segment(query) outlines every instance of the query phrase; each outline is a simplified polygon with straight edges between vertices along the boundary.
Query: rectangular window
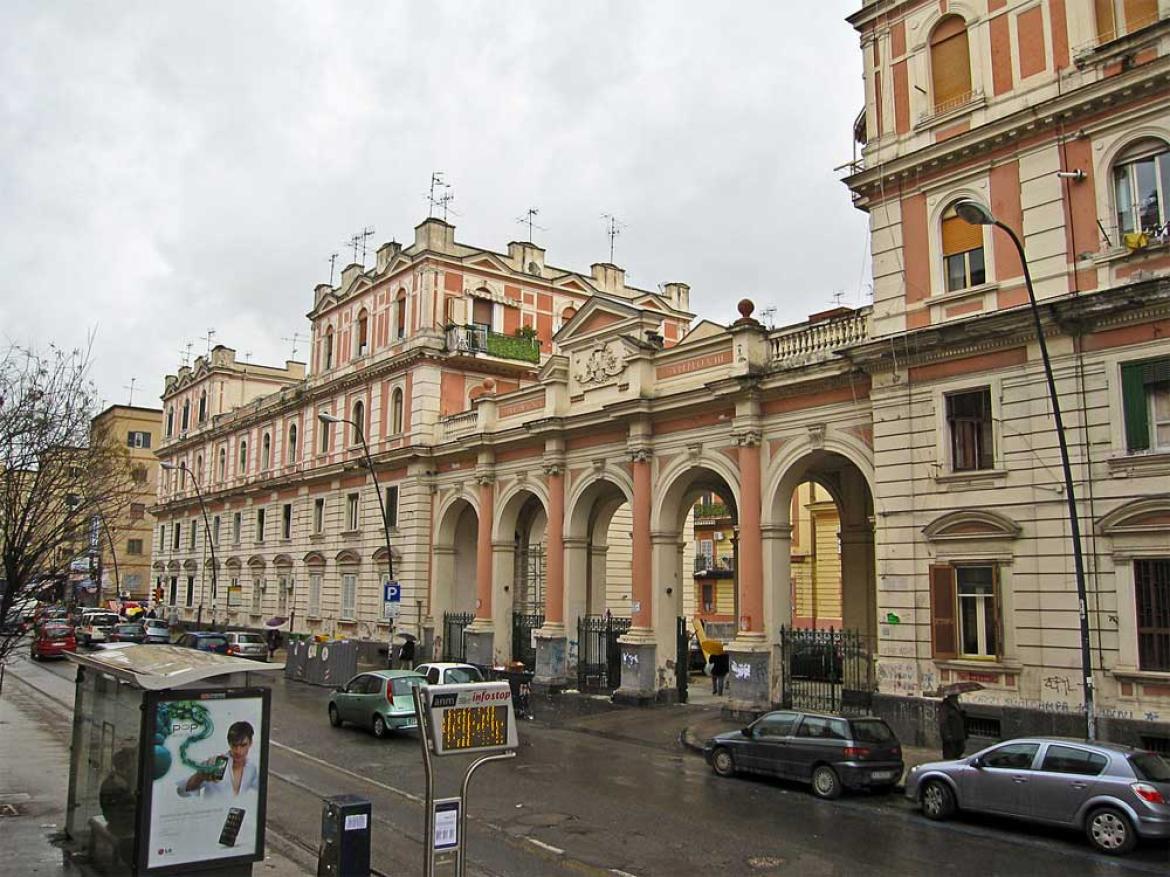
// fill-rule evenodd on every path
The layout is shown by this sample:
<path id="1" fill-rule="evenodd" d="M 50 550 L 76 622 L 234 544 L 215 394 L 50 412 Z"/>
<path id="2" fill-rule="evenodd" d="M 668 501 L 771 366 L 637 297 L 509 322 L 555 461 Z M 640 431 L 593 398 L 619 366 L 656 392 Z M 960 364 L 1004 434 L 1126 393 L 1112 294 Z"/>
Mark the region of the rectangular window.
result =
<path id="1" fill-rule="evenodd" d="M 228 608 L 238 607 L 241 603 L 241 589 L 239 577 L 232 577 L 230 580 L 228 594 Z"/>
<path id="2" fill-rule="evenodd" d="M 323 533 L 324 529 L 324 516 L 325 502 L 324 498 L 317 498 L 314 500 L 313 521 L 313 533 L 319 535 Z"/>
<path id="3" fill-rule="evenodd" d="M 177 522 L 174 522 L 173 529 L 172 550 L 177 551 L 180 549 L 181 543 L 181 537 L 180 533 L 181 529 L 181 524 Z"/>
<path id="4" fill-rule="evenodd" d="M 194 551 L 196 547 L 197 523 L 194 519 L 189 523 L 188 532 L 188 551 Z"/>
<path id="5" fill-rule="evenodd" d="M 185 607 L 191 607 L 194 605 L 194 587 L 195 577 L 189 574 L 186 578 L 185 601 Z"/>
<path id="6" fill-rule="evenodd" d="M 127 542 L 127 553 L 130 555 L 143 555 L 143 539 L 129 539 Z"/>
<path id="7" fill-rule="evenodd" d="M 984 284 L 986 280 L 982 226 L 969 224 L 959 216 L 951 214 L 944 217 L 941 224 L 942 238 L 942 248 L 946 278 L 946 290 L 950 292 Z"/>
<path id="8" fill-rule="evenodd" d="M 319 573 L 311 573 L 309 577 L 308 614 L 311 617 L 320 617 L 322 575 Z"/>
<path id="9" fill-rule="evenodd" d="M 346 620 L 353 620 L 356 616 L 356 596 L 357 578 L 356 574 L 342 574 L 341 603 L 340 618 Z"/>
<path id="10" fill-rule="evenodd" d="M 346 514 L 346 531 L 356 531 L 358 527 L 359 493 L 352 493 L 347 495 Z"/>
<path id="11" fill-rule="evenodd" d="M 1123 35 L 1137 31 L 1157 21 L 1158 15 L 1158 0 L 1094 0 L 1094 7 L 1098 39 L 1099 43 L 1105 43 Z"/>
<path id="12" fill-rule="evenodd" d="M 936 659 L 957 658 L 989 660 L 998 658 L 1002 653 L 1001 616 L 997 567 L 989 564 L 934 565 L 930 570 L 931 595 L 932 652 Z"/>
<path id="13" fill-rule="evenodd" d="M 319 453 L 324 454 L 328 453 L 330 448 L 330 441 L 331 423 L 322 421 L 318 421 L 319 439 Z"/>
<path id="14" fill-rule="evenodd" d="M 1128 452 L 1170 451 L 1170 358 L 1121 364 L 1121 377 L 1126 444 Z"/>
<path id="15" fill-rule="evenodd" d="M 266 512 L 263 508 L 256 511 L 256 520 L 255 543 L 263 543 L 265 538 L 265 522 Z"/>
<path id="16" fill-rule="evenodd" d="M 396 485 L 385 487 L 384 501 L 385 505 L 386 525 L 392 528 L 396 528 L 398 524 L 399 487 Z"/>
<path id="17" fill-rule="evenodd" d="M 131 595 L 135 595 L 139 594 L 141 586 L 141 578 L 140 574 L 126 574 L 122 578 L 125 591 Z"/>
<path id="18" fill-rule="evenodd" d="M 151 447 L 151 433 L 147 431 L 129 431 L 127 443 L 129 447 L 148 449 Z"/>
<path id="19" fill-rule="evenodd" d="M 282 539 L 287 540 L 291 539 L 292 535 L 292 510 L 293 508 L 291 504 L 284 504 L 282 508 Z"/>
<path id="20" fill-rule="evenodd" d="M 220 543 L 221 519 L 219 515 L 213 516 L 212 527 L 212 541 L 214 546 L 219 547 Z"/>
<path id="21" fill-rule="evenodd" d="M 1170 672 L 1170 558 L 1136 560 L 1133 562 L 1138 642 L 1138 657 L 1139 669 L 1145 671 Z"/>
<path id="22" fill-rule="evenodd" d="M 990 387 L 984 387 L 976 390 L 950 394 L 946 396 L 946 415 L 950 434 L 952 471 L 956 472 L 994 469 L 993 431 Z"/>
<path id="23" fill-rule="evenodd" d="M 160 552 L 164 550 L 167 544 L 166 539 L 166 528 L 165 524 L 160 524 L 158 538 L 158 547 Z"/>
<path id="24" fill-rule="evenodd" d="M 263 578 L 254 578 L 251 599 L 251 614 L 261 614 L 261 609 L 262 594 L 264 583 Z"/>
<path id="25" fill-rule="evenodd" d="M 232 530 L 233 544 L 239 545 L 241 541 L 242 521 L 242 512 L 235 512 L 233 516 Z"/>
<path id="26" fill-rule="evenodd" d="M 135 521 L 144 519 L 146 507 L 144 503 L 131 503 L 129 508 L 130 520 Z"/>
<path id="27" fill-rule="evenodd" d="M 287 607 L 289 588 L 289 578 L 286 576 L 279 576 L 277 586 L 278 592 L 277 596 L 278 600 L 277 613 L 280 616 L 284 616 L 287 611 Z"/>

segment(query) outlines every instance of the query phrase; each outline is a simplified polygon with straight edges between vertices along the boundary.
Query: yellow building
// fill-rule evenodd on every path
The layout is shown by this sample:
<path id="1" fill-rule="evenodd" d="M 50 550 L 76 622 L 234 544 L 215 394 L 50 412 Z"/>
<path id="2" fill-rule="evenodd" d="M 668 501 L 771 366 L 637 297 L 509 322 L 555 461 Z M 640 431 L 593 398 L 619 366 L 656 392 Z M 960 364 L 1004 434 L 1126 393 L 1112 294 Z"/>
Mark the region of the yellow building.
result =
<path id="1" fill-rule="evenodd" d="M 100 572 L 103 599 L 113 599 L 120 595 L 136 599 L 149 598 L 152 543 L 154 518 L 149 509 L 156 502 L 158 462 L 153 452 L 161 437 L 162 410 L 128 405 L 112 405 L 95 417 L 91 425 L 94 432 L 102 431 L 119 441 L 124 441 L 129 452 L 135 491 L 130 500 L 122 509 L 106 512 L 100 540 L 101 551 Z"/>
<path id="2" fill-rule="evenodd" d="M 793 491 L 791 515 L 792 525 L 791 569 L 792 579 L 792 623 L 794 627 L 820 629 L 842 627 L 842 608 L 840 520 L 836 505 L 824 487 L 807 480 Z"/>

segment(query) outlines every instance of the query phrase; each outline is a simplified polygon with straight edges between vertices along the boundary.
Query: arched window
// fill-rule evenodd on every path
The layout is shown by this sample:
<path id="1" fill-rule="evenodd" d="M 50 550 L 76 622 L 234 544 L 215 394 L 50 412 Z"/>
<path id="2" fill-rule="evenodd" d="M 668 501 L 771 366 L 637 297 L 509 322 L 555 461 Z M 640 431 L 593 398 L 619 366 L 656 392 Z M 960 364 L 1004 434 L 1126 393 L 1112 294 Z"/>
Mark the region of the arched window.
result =
<path id="1" fill-rule="evenodd" d="M 292 423 L 289 428 L 288 437 L 288 447 L 287 454 L 289 463 L 295 463 L 297 459 L 298 448 L 297 447 L 297 427 L 296 423 Z"/>
<path id="2" fill-rule="evenodd" d="M 1105 43 L 1125 34 L 1134 32 L 1155 22 L 1158 18 L 1158 0 L 1094 0 L 1095 13 L 1098 39 L 1100 43 Z"/>
<path id="3" fill-rule="evenodd" d="M 327 370 L 332 368 L 333 364 L 333 328 L 329 327 L 326 331 L 324 345 L 324 368 Z"/>
<path id="4" fill-rule="evenodd" d="M 361 443 L 364 437 L 365 423 L 365 415 L 364 404 L 360 399 L 354 403 L 352 411 L 351 440 L 351 445 L 356 445 Z"/>
<path id="5" fill-rule="evenodd" d="M 189 429 L 190 415 L 190 400 L 184 400 L 181 418 L 181 431 L 185 432 Z"/>
<path id="6" fill-rule="evenodd" d="M 395 304 L 396 334 L 396 340 L 402 340 L 405 338 L 406 330 L 406 295 L 404 290 L 399 290 L 396 297 Z"/>
<path id="7" fill-rule="evenodd" d="M 200 423 L 205 422 L 207 415 L 207 395 L 206 390 L 202 390 L 200 396 L 198 410 L 198 419 Z"/>
<path id="8" fill-rule="evenodd" d="M 970 224 L 957 215 L 952 204 L 943 214 L 941 225 L 942 250 L 947 292 L 954 291 L 980 285 L 986 282 L 982 226 Z"/>
<path id="9" fill-rule="evenodd" d="M 247 443 L 245 440 L 241 440 L 239 446 L 239 473 L 241 474 L 245 473 L 247 465 Z"/>
<path id="10" fill-rule="evenodd" d="M 1170 210 L 1167 203 L 1170 198 L 1170 149 L 1163 140 L 1147 139 L 1134 144 L 1120 155 L 1113 167 L 1114 188 L 1118 235 L 1145 232 L 1150 233 L 1165 227 L 1170 218 Z"/>
<path id="11" fill-rule="evenodd" d="M 359 357 L 365 355 L 368 351 L 369 347 L 368 332 L 368 312 L 363 308 L 359 313 L 357 321 L 356 346 L 356 355 Z"/>
<path id="12" fill-rule="evenodd" d="M 403 392 L 401 388 L 397 388 L 393 391 L 392 398 L 392 432 L 397 435 L 403 431 Z"/>
<path id="13" fill-rule="evenodd" d="M 271 437 L 269 433 L 263 433 L 262 442 L 261 467 L 262 471 L 266 471 L 270 468 L 271 458 Z"/>
<path id="14" fill-rule="evenodd" d="M 219 451 L 218 460 L 218 479 L 221 483 L 226 480 L 226 447 L 221 447 Z"/>
<path id="15" fill-rule="evenodd" d="M 166 433 L 167 437 L 172 437 L 174 432 L 174 413 L 173 406 L 168 406 L 166 418 Z"/>
<path id="16" fill-rule="evenodd" d="M 200 454 L 196 456 L 195 463 L 195 472 L 198 477 L 202 477 L 203 473 L 202 462 L 202 455 Z"/>
<path id="17" fill-rule="evenodd" d="M 964 19 L 957 15 L 949 15 L 942 18 L 930 35 L 930 58 L 933 92 L 933 106 L 936 113 L 962 105 L 970 98 L 972 90 L 968 35 Z"/>
<path id="18" fill-rule="evenodd" d="M 322 421 L 319 421 L 318 425 L 319 445 L 319 453 L 324 454 L 328 453 L 330 449 L 330 439 L 331 423 Z"/>

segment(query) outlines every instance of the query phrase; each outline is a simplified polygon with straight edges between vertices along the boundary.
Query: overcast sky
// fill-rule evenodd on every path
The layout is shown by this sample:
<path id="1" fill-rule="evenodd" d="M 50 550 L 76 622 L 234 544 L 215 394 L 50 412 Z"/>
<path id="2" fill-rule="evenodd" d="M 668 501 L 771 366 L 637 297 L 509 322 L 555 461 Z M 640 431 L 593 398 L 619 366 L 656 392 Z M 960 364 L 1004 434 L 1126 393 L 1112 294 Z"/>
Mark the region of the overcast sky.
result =
<path id="1" fill-rule="evenodd" d="M 604 212 L 624 222 L 613 258 L 636 286 L 687 281 L 698 317 L 729 323 L 741 296 L 775 308 L 778 325 L 833 305 L 836 291 L 847 306 L 868 302 L 867 226 L 833 168 L 853 158 L 852 121 L 864 102 L 856 33 L 843 19 L 861 0 L 699 2 L 632 0 L 617 2 L 221 2 L 59 2 L 4 0 L 0 9 L 0 330 L 4 343 L 76 345 L 95 332 L 95 380 L 108 401 L 124 402 L 133 376 L 136 404 L 157 405 L 164 374 L 176 371 L 186 342 L 203 353 L 207 331 L 257 362 L 278 363 L 289 357 L 293 332 L 306 337 L 313 286 L 328 279 L 331 252 L 350 260 L 343 241 L 366 225 L 376 229 L 371 248 L 391 238 L 409 243 L 424 216 L 430 172 L 443 171 L 451 185 L 457 240 L 498 251 L 527 234 L 516 221 L 530 206 L 540 209 L 535 236 L 552 264 L 582 271 L 609 257 Z"/>

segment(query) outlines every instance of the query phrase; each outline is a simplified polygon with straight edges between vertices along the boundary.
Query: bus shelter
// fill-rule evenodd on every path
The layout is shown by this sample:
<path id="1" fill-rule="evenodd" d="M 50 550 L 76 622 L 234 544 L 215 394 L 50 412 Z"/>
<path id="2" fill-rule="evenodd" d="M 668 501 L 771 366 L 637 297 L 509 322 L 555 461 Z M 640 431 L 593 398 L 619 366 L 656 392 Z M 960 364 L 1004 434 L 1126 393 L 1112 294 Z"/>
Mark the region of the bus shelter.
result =
<path id="1" fill-rule="evenodd" d="M 77 667 L 66 832 L 72 846 L 97 870 L 109 874 L 162 875 L 166 874 L 251 875 L 253 862 L 263 860 L 271 693 L 261 674 L 283 671 L 283 664 L 267 664 L 169 645 L 124 645 L 68 655 Z"/>

